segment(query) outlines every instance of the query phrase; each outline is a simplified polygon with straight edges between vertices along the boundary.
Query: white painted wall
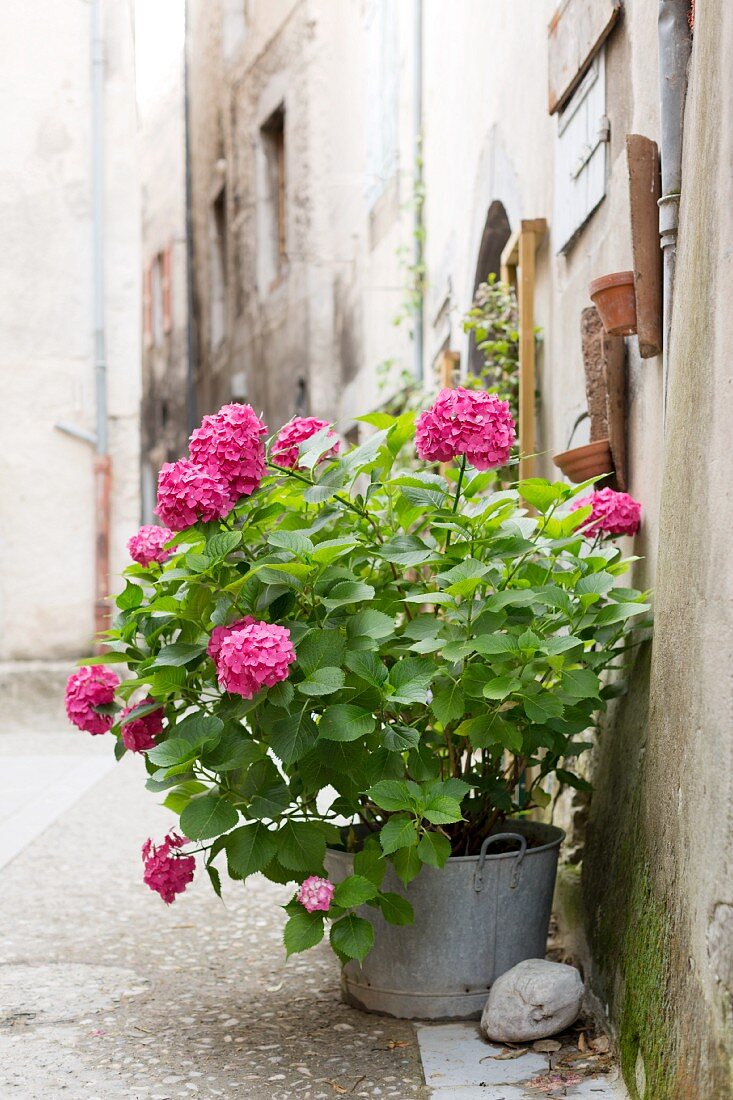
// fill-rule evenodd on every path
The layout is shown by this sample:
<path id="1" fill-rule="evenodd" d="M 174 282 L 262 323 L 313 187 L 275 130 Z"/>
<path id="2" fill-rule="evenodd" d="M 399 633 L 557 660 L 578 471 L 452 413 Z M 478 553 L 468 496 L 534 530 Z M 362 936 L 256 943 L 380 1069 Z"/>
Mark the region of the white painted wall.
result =
<path id="1" fill-rule="evenodd" d="M 0 220 L 4 244 L 0 252 L 0 376 L 2 380 L 3 446 L 0 455 L 0 659 L 59 658 L 87 653 L 93 630 L 94 509 L 91 447 L 53 429 L 60 419 L 93 431 L 95 407 L 92 356 L 92 269 L 90 103 L 90 5 L 51 3 L 45 0 L 6 0 L 0 7 L 0 40 L 4 45 L 0 79 L 0 145 L 3 151 L 0 178 Z M 109 376 L 110 445 L 113 467 L 111 548 L 113 572 L 118 573 L 127 560 L 123 542 L 139 522 L 138 409 L 140 378 L 139 203 L 136 170 L 132 24 L 127 2 L 106 0 L 104 11 L 106 52 L 106 309 Z"/>

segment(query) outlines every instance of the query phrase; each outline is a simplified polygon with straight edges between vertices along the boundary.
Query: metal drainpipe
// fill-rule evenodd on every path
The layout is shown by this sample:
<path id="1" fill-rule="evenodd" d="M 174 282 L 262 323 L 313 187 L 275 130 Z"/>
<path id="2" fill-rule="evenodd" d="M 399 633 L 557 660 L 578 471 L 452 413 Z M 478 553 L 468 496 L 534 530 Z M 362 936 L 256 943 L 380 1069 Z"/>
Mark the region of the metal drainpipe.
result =
<path id="1" fill-rule="evenodd" d="M 659 0 L 658 28 L 660 79 L 661 133 L 661 197 L 658 204 L 660 209 L 660 239 L 663 252 L 663 396 L 665 420 L 667 397 L 671 324 L 682 174 L 682 152 L 684 109 L 687 86 L 687 70 L 691 49 L 691 35 L 688 21 L 690 0 Z"/>
<path id="2" fill-rule="evenodd" d="M 105 158 L 104 153 L 104 49 L 102 0 L 92 0 L 91 11 L 92 185 L 93 287 L 93 325 L 96 410 L 96 429 L 94 469 L 95 491 L 95 630 L 97 634 L 107 628 L 109 618 L 108 601 L 110 574 L 109 551 L 111 463 L 108 438 L 107 377 L 105 315 L 104 243 Z"/>
<path id="3" fill-rule="evenodd" d="M 423 366 L 424 344 L 424 300 L 422 267 L 423 263 L 423 198 L 416 195 L 414 217 L 414 263 L 417 292 L 415 305 L 414 358 L 414 377 L 417 384 L 422 385 L 424 375 Z M 423 0 L 415 0 L 414 21 L 414 49 L 415 53 L 414 74 L 414 138 L 415 187 L 421 189 L 423 180 L 422 163 L 423 150 L 422 146 L 423 108 Z"/>
<path id="4" fill-rule="evenodd" d="M 188 432 L 191 433 L 197 425 L 196 378 L 197 373 L 196 350 L 193 250 L 192 184 L 191 175 L 190 120 L 190 79 L 188 53 L 189 17 L 189 6 L 185 4 L 184 9 L 184 129 L 185 183 L 185 221 L 186 243 L 187 293 L 187 354 L 186 401 Z"/>

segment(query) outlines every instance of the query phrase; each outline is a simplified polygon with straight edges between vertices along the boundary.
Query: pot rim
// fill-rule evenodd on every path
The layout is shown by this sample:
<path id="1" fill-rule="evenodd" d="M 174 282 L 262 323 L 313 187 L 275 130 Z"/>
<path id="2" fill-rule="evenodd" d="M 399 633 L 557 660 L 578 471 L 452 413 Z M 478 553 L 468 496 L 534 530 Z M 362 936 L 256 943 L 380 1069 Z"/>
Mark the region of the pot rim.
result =
<path id="1" fill-rule="evenodd" d="M 558 826 L 542 822 L 525 822 L 521 820 L 506 821 L 495 831 L 502 832 L 522 831 L 517 826 L 528 824 L 539 826 L 556 834 L 554 838 L 536 847 L 527 847 L 524 858 L 547 851 L 560 846 L 566 835 L 565 831 Z M 452 864 L 478 862 L 481 857 L 480 855 L 456 856 L 450 856 L 445 866 Z M 487 861 L 492 860 L 515 859 L 519 853 L 515 851 L 500 853 L 493 853 L 487 852 L 483 858 Z M 351 856 L 355 853 L 347 852 L 343 849 L 328 846 L 327 850 L 334 854 L 344 856 Z"/>
<path id="2" fill-rule="evenodd" d="M 566 461 L 572 456 L 571 460 L 578 460 L 583 457 L 590 457 L 608 452 L 611 456 L 610 441 L 609 437 L 573 448 L 552 457 L 554 463 Z"/>
<path id="3" fill-rule="evenodd" d="M 589 285 L 589 294 L 592 300 L 596 294 L 602 291 L 612 289 L 618 286 L 626 286 L 635 284 L 634 271 L 628 270 L 617 272 L 609 273 L 592 280 Z"/>

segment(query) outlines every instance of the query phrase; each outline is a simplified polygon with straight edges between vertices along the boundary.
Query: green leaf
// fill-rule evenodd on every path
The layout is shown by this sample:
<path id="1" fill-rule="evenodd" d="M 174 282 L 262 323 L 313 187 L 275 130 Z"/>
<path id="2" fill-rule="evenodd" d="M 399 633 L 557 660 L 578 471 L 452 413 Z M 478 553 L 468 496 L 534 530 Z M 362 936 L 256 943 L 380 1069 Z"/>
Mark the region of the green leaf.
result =
<path id="1" fill-rule="evenodd" d="M 206 556 L 213 562 L 222 560 L 231 552 L 239 547 L 242 541 L 242 531 L 226 531 L 217 533 L 207 540 L 206 547 Z"/>
<path id="2" fill-rule="evenodd" d="M 177 694 L 186 682 L 187 676 L 185 668 L 172 666 L 156 671 L 151 681 L 151 694 L 157 698 L 165 697 L 166 695 Z"/>
<path id="3" fill-rule="evenodd" d="M 318 911 L 310 913 L 303 908 L 298 908 L 291 913 L 284 929 L 284 941 L 287 957 L 293 954 L 302 952 L 315 946 L 322 941 L 324 934 L 324 913 Z"/>
<path id="4" fill-rule="evenodd" d="M 149 750 L 146 754 L 147 759 L 159 767 L 166 768 L 175 766 L 196 756 L 196 749 L 186 740 L 174 737 L 167 740 Z"/>
<path id="5" fill-rule="evenodd" d="M 603 626 L 623 621 L 628 618 L 641 614 L 649 610 L 651 605 L 643 603 L 619 603 L 605 607 L 601 609 L 595 621 L 598 626 Z"/>
<path id="6" fill-rule="evenodd" d="M 417 854 L 421 862 L 437 868 L 442 868 L 451 854 L 451 843 L 443 834 L 429 831 L 424 833 L 417 846 Z"/>
<path id="7" fill-rule="evenodd" d="M 409 604 L 432 605 L 455 605 L 455 598 L 447 592 L 431 591 L 421 591 L 416 594 L 405 597 L 402 602 Z"/>
<path id="8" fill-rule="evenodd" d="M 421 564 L 436 553 L 418 537 L 414 535 L 398 536 L 381 546 L 377 552 L 379 557 L 387 561 L 406 568 Z"/>
<path id="9" fill-rule="evenodd" d="M 518 691 L 522 685 L 521 679 L 511 675 L 505 675 L 495 678 L 485 685 L 483 692 L 484 697 L 488 699 L 501 701 L 513 692 Z"/>
<path id="10" fill-rule="evenodd" d="M 468 737 L 474 749 L 486 748 L 492 745 L 499 744 L 510 745 L 518 740 L 521 748 L 521 735 L 504 719 L 496 712 L 490 712 L 467 720 L 462 723 L 456 731 L 457 735 Z"/>
<path id="11" fill-rule="evenodd" d="M 325 836 L 317 823 L 287 821 L 278 832 L 278 860 L 284 866 L 295 870 L 316 873 L 322 870 L 326 849 Z"/>
<path id="12" fill-rule="evenodd" d="M 446 824 L 462 820 L 461 806 L 457 800 L 446 795 L 434 794 L 429 800 L 422 811 L 422 816 L 433 824 Z"/>
<path id="13" fill-rule="evenodd" d="M 514 636 L 510 636 L 503 634 L 497 633 L 480 635 L 474 639 L 474 648 L 477 653 L 487 656 L 498 656 L 507 654 L 518 653 L 518 648 L 517 640 Z"/>
<path id="14" fill-rule="evenodd" d="M 431 705 L 432 711 L 436 718 L 444 727 L 462 716 L 465 709 L 465 700 L 460 683 L 452 681 L 435 691 Z"/>
<path id="15" fill-rule="evenodd" d="M 595 699 L 600 697 L 600 681 L 597 675 L 589 669 L 574 669 L 563 672 L 561 687 L 563 692 L 575 699 L 591 698 Z"/>
<path id="16" fill-rule="evenodd" d="M 420 799 L 421 791 L 417 784 L 402 780 L 384 780 L 377 783 L 368 790 L 367 794 L 372 801 L 382 809 L 389 811 L 406 810 L 412 810 L 416 809 Z"/>
<path id="17" fill-rule="evenodd" d="M 385 920 L 392 925 L 411 925 L 414 920 L 414 913 L 413 908 L 409 901 L 398 894 L 391 892 L 387 892 L 378 895 L 377 902 Z"/>
<path id="18" fill-rule="evenodd" d="M 142 588 L 138 585 L 128 580 L 124 589 L 117 595 L 116 600 L 117 607 L 121 610 L 132 610 L 138 608 L 142 604 L 144 596 Z M 97 662 L 97 657 L 94 662 Z"/>
<path id="19" fill-rule="evenodd" d="M 180 819 L 180 826 L 183 833 L 192 840 L 202 840 L 218 836 L 230 830 L 238 823 L 238 812 L 231 803 L 223 797 L 212 794 L 206 794 L 193 799 L 184 810 Z"/>
<path id="20" fill-rule="evenodd" d="M 605 571 L 589 574 L 580 578 L 575 586 L 575 590 L 576 594 L 581 595 L 594 594 L 601 595 L 607 592 L 614 586 L 615 580 L 614 576 Z"/>
<path id="21" fill-rule="evenodd" d="M 75 663 L 76 666 L 86 666 L 103 665 L 117 663 L 127 663 L 130 658 L 126 653 L 115 651 L 108 651 L 103 653 L 79 659 Z"/>
<path id="22" fill-rule="evenodd" d="M 327 708 L 324 712 L 318 726 L 318 733 L 320 737 L 335 741 L 347 742 L 356 740 L 372 732 L 375 726 L 375 719 L 369 712 L 351 704 L 337 704 Z"/>
<path id="23" fill-rule="evenodd" d="M 268 533 L 268 541 L 269 545 L 285 549 L 300 557 L 308 556 L 312 554 L 314 550 L 314 545 L 311 539 L 299 532 L 280 530 Z"/>
<path id="24" fill-rule="evenodd" d="M 550 483 L 544 479 L 538 478 L 532 478 L 519 481 L 517 488 L 521 497 L 539 512 L 544 514 L 559 502 L 563 501 L 572 495 L 572 490 L 565 484 L 560 482 Z"/>
<path id="25" fill-rule="evenodd" d="M 405 752 L 417 747 L 421 736 L 417 729 L 398 723 L 387 725 L 383 730 L 382 741 L 383 746 L 390 752 Z"/>
<path id="26" fill-rule="evenodd" d="M 224 723 L 220 718 L 200 712 L 196 712 L 184 718 L 172 731 L 174 737 L 186 740 L 191 746 L 200 746 L 208 742 L 216 742 L 224 729 Z"/>
<path id="27" fill-rule="evenodd" d="M 306 706 L 298 712 L 287 715 L 280 719 L 273 725 L 270 738 L 270 747 L 277 757 L 288 767 L 303 757 L 316 743 L 318 736 L 318 730 Z"/>
<path id="28" fill-rule="evenodd" d="M 557 696 L 547 691 L 543 691 L 536 695 L 528 696 L 523 699 L 524 710 L 530 721 L 540 724 L 546 723 L 548 719 L 561 717 L 564 710 L 563 704 Z"/>
<path id="29" fill-rule="evenodd" d="M 345 663 L 350 670 L 354 672 L 357 676 L 373 686 L 380 689 L 387 680 L 388 674 L 385 666 L 374 653 L 366 651 L 347 651 L 345 658 Z"/>
<path id="30" fill-rule="evenodd" d="M 392 862 L 396 873 L 402 882 L 407 885 L 417 876 L 421 869 L 422 863 L 417 851 L 417 846 L 412 846 L 399 849 L 392 856 Z"/>
<path id="31" fill-rule="evenodd" d="M 288 681 L 281 681 L 268 689 L 267 694 L 267 700 L 274 706 L 282 708 L 288 708 L 292 702 L 294 697 L 294 689 L 292 684 Z"/>
<path id="32" fill-rule="evenodd" d="M 390 671 L 389 677 L 392 687 L 391 698 L 400 703 L 427 703 L 427 691 L 436 672 L 434 662 L 411 657 L 397 662 Z"/>
<path id="33" fill-rule="evenodd" d="M 327 608 L 332 609 L 349 604 L 372 600 L 375 594 L 375 589 L 370 585 L 357 581 L 343 580 L 334 585 L 329 591 L 328 597 L 322 598 L 322 602 Z"/>
<path id="34" fill-rule="evenodd" d="M 183 666 L 193 663 L 206 653 L 206 646 L 176 642 L 162 648 L 155 658 L 154 667 L 167 666 Z"/>
<path id="35" fill-rule="evenodd" d="M 374 939 L 374 929 L 370 922 L 353 914 L 349 914 L 333 923 L 330 933 L 330 941 L 334 950 L 341 959 L 356 959 L 361 963 L 373 945 Z"/>
<path id="36" fill-rule="evenodd" d="M 541 644 L 541 650 L 551 656 L 556 656 L 577 649 L 584 650 L 584 643 L 581 639 L 571 636 L 562 636 L 547 638 Z"/>
<path id="37" fill-rule="evenodd" d="M 352 475 L 363 470 L 373 462 L 387 438 L 387 430 L 379 430 L 367 438 L 365 442 L 349 451 L 342 459 L 342 464 Z"/>
<path id="38" fill-rule="evenodd" d="M 227 834 L 225 844 L 227 855 L 229 873 L 233 878 L 244 879 L 254 873 L 262 870 L 275 856 L 277 849 L 275 835 L 261 821 L 239 827 Z"/>
<path id="39" fill-rule="evenodd" d="M 306 674 L 310 674 L 319 668 L 326 666 L 338 666 L 342 663 L 345 646 L 344 639 L 336 629 L 315 629 L 308 632 L 297 645 L 297 658 L 300 666 Z"/>
<path id="40" fill-rule="evenodd" d="M 221 884 L 221 879 L 218 870 L 212 866 L 206 865 L 206 870 L 215 893 L 220 899 L 222 895 Z"/>
<path id="41" fill-rule="evenodd" d="M 232 724 L 227 726 L 218 741 L 211 747 L 205 745 L 201 751 L 202 764 L 209 769 L 219 773 L 246 768 L 262 757 L 262 751 L 259 745 L 252 741 L 244 727 Z"/>
<path id="42" fill-rule="evenodd" d="M 394 632 L 395 626 L 393 617 L 375 610 L 367 609 L 356 613 L 347 620 L 346 626 L 347 634 L 352 645 L 357 639 L 365 639 L 365 647 L 370 645 L 372 640 L 379 640 L 391 636 Z"/>
<path id="43" fill-rule="evenodd" d="M 357 907 L 374 898 L 379 892 L 377 886 L 367 878 L 353 873 L 336 886 L 333 900 L 335 904 L 344 909 Z"/>
<path id="44" fill-rule="evenodd" d="M 308 678 L 296 686 L 297 690 L 306 696 L 321 696 L 331 694 L 341 689 L 344 685 L 345 677 L 342 669 L 334 667 L 322 667 L 314 670 Z"/>
<path id="45" fill-rule="evenodd" d="M 386 870 L 386 863 L 377 837 L 369 837 L 365 842 L 361 851 L 354 854 L 354 873 L 362 876 L 374 883 L 377 887 L 381 886 Z"/>
<path id="46" fill-rule="evenodd" d="M 384 854 L 390 854 L 401 848 L 414 846 L 417 842 L 417 836 L 414 818 L 401 814 L 389 819 L 380 832 L 380 841 Z"/>

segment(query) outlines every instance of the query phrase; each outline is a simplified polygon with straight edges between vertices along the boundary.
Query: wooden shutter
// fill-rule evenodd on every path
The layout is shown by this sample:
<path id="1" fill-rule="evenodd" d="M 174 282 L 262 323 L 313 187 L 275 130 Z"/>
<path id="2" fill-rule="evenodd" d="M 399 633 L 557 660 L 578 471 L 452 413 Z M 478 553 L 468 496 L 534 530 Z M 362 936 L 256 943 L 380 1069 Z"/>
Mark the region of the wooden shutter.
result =
<path id="1" fill-rule="evenodd" d="M 152 323 L 152 264 L 148 264 L 144 271 L 143 288 L 143 322 L 144 344 L 145 348 L 152 347 L 153 338 Z"/>
<path id="2" fill-rule="evenodd" d="M 161 263 L 161 281 L 162 303 L 163 333 L 167 335 L 172 331 L 172 289 L 171 285 L 172 249 L 171 244 L 168 244 L 162 252 L 160 257 Z"/>

